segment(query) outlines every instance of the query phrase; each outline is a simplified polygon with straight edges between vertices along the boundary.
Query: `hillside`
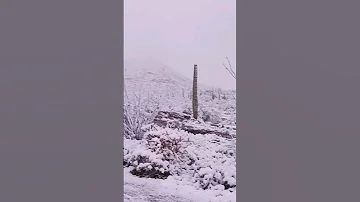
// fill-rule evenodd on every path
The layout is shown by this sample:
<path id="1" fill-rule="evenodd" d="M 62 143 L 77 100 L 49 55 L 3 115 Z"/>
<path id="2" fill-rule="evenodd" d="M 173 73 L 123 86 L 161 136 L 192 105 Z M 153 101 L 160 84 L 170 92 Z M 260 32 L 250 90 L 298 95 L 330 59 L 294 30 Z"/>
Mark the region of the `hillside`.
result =
<path id="1" fill-rule="evenodd" d="M 134 89 L 138 90 L 142 84 L 142 90 L 146 92 L 156 92 L 156 94 L 168 95 L 176 97 L 182 97 L 182 91 L 190 92 L 192 85 L 192 80 L 181 75 L 176 72 L 171 68 L 157 61 L 151 60 L 126 60 L 124 66 L 125 86 L 129 89 Z M 211 88 L 203 84 L 199 84 L 199 89 L 211 89 Z"/>
<path id="2" fill-rule="evenodd" d="M 150 201 L 201 202 L 206 201 L 211 202 L 236 201 L 236 98 L 234 92 L 217 89 L 202 84 L 198 84 L 199 106 L 199 117 L 196 121 L 192 116 L 192 100 L 191 95 L 192 79 L 184 77 L 172 69 L 156 61 L 133 61 L 125 61 L 124 140 L 124 159 L 123 157 L 125 201 L 129 202 L 138 201 Z"/>
<path id="3" fill-rule="evenodd" d="M 127 60 L 124 64 L 125 90 L 127 102 L 131 102 L 138 97 L 143 100 L 147 99 L 156 100 L 161 110 L 180 111 L 191 111 L 191 101 L 192 79 L 183 76 L 179 74 L 171 68 L 157 61 L 151 60 Z M 210 118 L 215 122 L 219 122 L 223 121 L 226 124 L 235 125 L 236 113 L 236 103 L 235 92 L 214 87 L 211 87 L 200 83 L 198 84 L 199 104 L 199 111 L 202 117 L 207 116 L 215 116 Z"/>

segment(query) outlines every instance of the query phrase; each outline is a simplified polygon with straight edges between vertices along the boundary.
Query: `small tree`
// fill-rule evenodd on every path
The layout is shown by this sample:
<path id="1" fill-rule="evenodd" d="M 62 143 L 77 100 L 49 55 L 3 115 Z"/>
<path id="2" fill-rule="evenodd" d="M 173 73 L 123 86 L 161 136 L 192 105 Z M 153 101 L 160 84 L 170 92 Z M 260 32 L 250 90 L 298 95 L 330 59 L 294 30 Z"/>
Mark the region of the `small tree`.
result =
<path id="1" fill-rule="evenodd" d="M 195 63 L 194 67 L 193 82 L 193 91 L 192 89 L 193 93 L 192 99 L 193 115 L 193 116 L 196 120 L 198 117 L 198 103 L 197 86 L 197 66 Z"/>

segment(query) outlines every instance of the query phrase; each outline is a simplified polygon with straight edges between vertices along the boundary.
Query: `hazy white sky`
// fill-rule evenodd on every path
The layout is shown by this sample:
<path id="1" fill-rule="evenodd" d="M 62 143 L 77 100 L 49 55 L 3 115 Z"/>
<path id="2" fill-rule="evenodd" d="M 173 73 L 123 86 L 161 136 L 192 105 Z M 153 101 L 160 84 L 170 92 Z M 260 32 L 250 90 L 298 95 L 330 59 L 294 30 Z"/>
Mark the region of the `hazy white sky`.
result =
<path id="1" fill-rule="evenodd" d="M 125 59 L 130 58 L 151 58 L 156 59 L 171 67 L 181 74 L 191 78 L 193 73 L 193 65 L 198 63 L 199 73 L 199 81 L 205 84 L 217 86 L 225 88 L 236 88 L 235 81 L 224 68 L 221 63 L 227 63 L 225 56 L 231 61 L 234 70 L 236 63 L 236 0 L 129 0 L 125 0 L 124 11 L 124 43 Z"/>

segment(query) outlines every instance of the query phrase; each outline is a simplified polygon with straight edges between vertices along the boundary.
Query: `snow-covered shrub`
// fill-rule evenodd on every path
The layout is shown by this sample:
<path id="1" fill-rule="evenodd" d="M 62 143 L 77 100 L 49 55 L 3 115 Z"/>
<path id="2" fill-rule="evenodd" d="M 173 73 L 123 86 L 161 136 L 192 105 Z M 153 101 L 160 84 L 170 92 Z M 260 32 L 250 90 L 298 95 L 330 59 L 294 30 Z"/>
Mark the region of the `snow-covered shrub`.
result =
<path id="1" fill-rule="evenodd" d="M 221 119 L 222 112 L 218 109 L 214 107 L 210 107 L 202 105 L 200 107 L 200 117 L 206 122 L 214 123 L 215 124 L 220 123 Z"/>
<path id="2" fill-rule="evenodd" d="M 220 137 L 216 135 L 209 134 L 203 135 L 194 135 L 178 129 L 162 128 L 154 128 L 145 134 L 143 140 L 137 142 L 135 147 L 133 143 L 125 146 L 124 151 L 125 155 L 124 159 L 126 166 L 134 166 L 133 174 L 143 177 L 161 178 L 165 178 L 170 175 L 182 181 L 192 183 L 197 187 L 203 189 L 215 189 L 219 190 L 230 189 L 235 189 L 236 185 L 236 157 L 235 153 L 236 149 L 235 143 L 235 139 L 228 139 Z"/>
<path id="3" fill-rule="evenodd" d="M 143 138 L 143 136 L 146 131 L 147 130 L 143 127 L 147 127 L 153 120 L 156 115 L 159 108 L 159 102 L 152 98 L 141 99 L 140 95 L 134 94 L 136 98 L 130 99 L 125 90 L 126 96 L 124 107 L 124 137 L 130 139 L 135 139 L 139 140 Z"/>
<path id="4" fill-rule="evenodd" d="M 160 129 L 155 131 L 153 130 L 148 132 L 144 135 L 144 139 L 147 141 L 147 145 L 149 150 L 158 154 L 163 154 L 163 159 L 169 161 L 173 161 L 180 160 L 186 148 L 189 141 L 189 134 L 186 132 L 179 129 L 163 128 L 158 128 Z"/>
<path id="5" fill-rule="evenodd" d="M 161 154 L 157 154 L 149 150 L 141 141 L 134 140 L 129 141 L 124 141 L 124 166 L 132 168 L 131 174 L 141 177 L 145 177 L 161 179 L 167 178 L 170 174 L 169 171 L 169 167 L 170 163 L 168 161 L 164 161 Z M 136 141 L 137 145 L 133 146 L 130 142 Z"/>
<path id="6" fill-rule="evenodd" d="M 235 153 L 236 149 L 236 142 L 233 140 L 229 140 L 213 135 L 208 134 L 206 135 L 195 135 L 191 140 L 194 144 L 187 146 L 187 152 L 189 156 L 196 156 L 196 161 L 192 164 L 190 169 L 194 171 L 191 179 L 199 188 L 206 189 L 227 189 L 231 188 L 236 187 L 236 157 Z"/>
<path id="7" fill-rule="evenodd" d="M 184 154 L 184 149 L 186 146 L 186 140 L 181 135 L 183 131 L 168 129 L 170 128 L 157 128 L 157 131 L 153 128 L 144 134 L 144 138 L 142 141 L 138 141 L 139 146 L 135 147 L 130 143 L 128 147 L 125 141 L 124 148 L 124 165 L 129 167 L 131 166 L 133 167 L 132 174 L 136 175 L 140 177 L 159 178 L 163 179 L 170 175 L 174 169 L 170 166 L 176 164 L 181 161 Z"/>
<path id="8" fill-rule="evenodd" d="M 136 156 L 132 156 L 135 157 L 132 162 L 134 169 L 130 172 L 134 175 L 141 177 L 145 177 L 159 179 L 165 179 L 170 175 L 169 168 L 169 162 L 167 161 L 163 161 L 160 156 L 155 155 L 157 154 L 152 153 L 149 153 L 145 154 L 139 154 Z"/>

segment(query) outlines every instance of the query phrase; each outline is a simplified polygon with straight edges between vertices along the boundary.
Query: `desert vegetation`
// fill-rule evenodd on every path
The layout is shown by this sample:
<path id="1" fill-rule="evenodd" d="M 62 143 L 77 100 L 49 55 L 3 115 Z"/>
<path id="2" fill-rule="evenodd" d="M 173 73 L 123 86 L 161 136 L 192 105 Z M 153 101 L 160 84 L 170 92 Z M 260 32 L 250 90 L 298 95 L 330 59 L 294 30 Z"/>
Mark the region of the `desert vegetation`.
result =
<path id="1" fill-rule="evenodd" d="M 169 69 L 149 68 L 127 69 L 125 73 L 124 110 L 124 155 L 123 166 L 127 168 L 132 175 L 141 178 L 149 178 L 158 180 L 173 179 L 192 186 L 200 190 L 207 190 L 217 192 L 221 195 L 231 195 L 235 202 L 236 182 L 236 100 L 234 91 L 200 85 L 197 81 L 198 69 L 194 64 L 194 80 L 183 78 Z M 137 69 L 139 74 L 131 73 Z M 229 73 L 233 72 L 228 68 Z"/>

